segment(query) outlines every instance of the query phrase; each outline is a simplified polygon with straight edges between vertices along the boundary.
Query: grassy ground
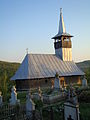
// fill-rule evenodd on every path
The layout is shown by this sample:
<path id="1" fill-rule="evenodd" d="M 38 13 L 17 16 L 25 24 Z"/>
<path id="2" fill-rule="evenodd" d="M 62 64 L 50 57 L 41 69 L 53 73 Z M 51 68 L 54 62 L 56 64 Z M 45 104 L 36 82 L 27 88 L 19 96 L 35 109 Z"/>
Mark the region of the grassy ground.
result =
<path id="1" fill-rule="evenodd" d="M 80 103 L 80 112 L 81 120 L 90 120 L 90 103 Z"/>
<path id="2" fill-rule="evenodd" d="M 18 96 L 18 99 L 20 99 L 20 103 L 22 104 L 26 102 L 26 96 L 27 92 L 23 92 L 25 91 L 21 92 L 18 92 L 17 96 L 18 94 L 17 98 Z"/>
<path id="3" fill-rule="evenodd" d="M 62 106 L 64 102 L 63 100 L 62 102 L 49 105 L 43 104 L 42 101 L 36 100 L 34 100 L 35 105 L 36 103 L 36 108 L 37 110 L 41 110 L 43 108 L 42 114 L 43 116 L 43 120 L 50 120 L 52 116 L 51 114 L 52 114 L 50 111 L 51 111 L 51 106 L 53 110 L 53 112 L 53 116 L 54 120 L 58 120 L 59 119 L 63 120 L 63 112 L 60 112 L 60 108 L 62 110 L 63 107 Z M 83 94 L 81 95 L 84 95 L 80 97 L 83 98 L 84 98 L 86 99 L 82 101 L 82 100 L 81 98 L 79 103 L 80 103 L 80 117 L 81 119 L 79 120 L 90 120 L 90 103 L 89 98 L 90 94 L 85 94 L 90 92 L 90 89 L 85 89 Z M 26 101 L 26 96 L 27 92 L 18 92 L 18 99 L 20 99 L 20 103 L 23 104 L 24 103 L 25 105 Z M 47 93 L 51 90 L 47 89 L 43 89 L 43 92 L 47 92 Z M 35 89 L 31 91 L 33 92 L 31 93 L 37 92 L 39 91 Z M 10 96 L 9 94 L 9 96 L 8 99 Z M 88 104 L 87 102 L 88 99 Z"/>

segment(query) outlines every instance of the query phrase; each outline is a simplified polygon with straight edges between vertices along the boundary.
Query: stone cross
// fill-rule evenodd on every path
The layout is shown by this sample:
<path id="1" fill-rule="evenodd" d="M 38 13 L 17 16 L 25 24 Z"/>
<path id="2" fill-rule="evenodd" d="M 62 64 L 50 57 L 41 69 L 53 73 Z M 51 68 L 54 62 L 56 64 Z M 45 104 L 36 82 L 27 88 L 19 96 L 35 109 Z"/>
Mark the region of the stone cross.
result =
<path id="1" fill-rule="evenodd" d="M 54 86 L 52 84 L 51 88 L 53 91 Z"/>
<path id="2" fill-rule="evenodd" d="M 20 100 L 17 100 L 17 95 L 15 86 L 13 86 L 11 90 L 11 94 L 10 105 L 14 105 L 20 102 Z"/>
<path id="3" fill-rule="evenodd" d="M 71 101 L 75 104 L 79 103 L 78 102 L 78 99 L 76 94 L 75 91 L 75 90 L 72 84 L 71 83 L 70 88 L 68 94 L 68 99 Z"/>
<path id="4" fill-rule="evenodd" d="M 60 89 L 61 88 L 60 83 L 59 76 L 57 72 L 55 76 L 54 87 L 56 89 Z"/>
<path id="5" fill-rule="evenodd" d="M 42 94 L 42 90 L 41 92 L 40 85 L 38 91 L 40 98 Z"/>
<path id="6" fill-rule="evenodd" d="M 27 116 L 31 116 L 33 111 L 35 110 L 35 105 L 31 98 L 30 92 L 29 90 L 26 96 L 26 114 Z"/>
<path id="7" fill-rule="evenodd" d="M 41 90 L 39 85 L 38 93 L 40 100 L 43 101 L 42 91 Z"/>
<path id="8" fill-rule="evenodd" d="M 87 86 L 87 79 L 84 78 L 82 81 L 82 86 L 85 87 Z"/>
<path id="9" fill-rule="evenodd" d="M 70 87 L 68 94 L 68 99 L 64 104 L 64 116 L 65 120 L 80 120 L 79 117 L 79 106 L 77 96 L 75 92 L 75 90 L 73 86 L 71 84 Z M 70 114 L 71 114 L 71 115 L 70 116 Z"/>

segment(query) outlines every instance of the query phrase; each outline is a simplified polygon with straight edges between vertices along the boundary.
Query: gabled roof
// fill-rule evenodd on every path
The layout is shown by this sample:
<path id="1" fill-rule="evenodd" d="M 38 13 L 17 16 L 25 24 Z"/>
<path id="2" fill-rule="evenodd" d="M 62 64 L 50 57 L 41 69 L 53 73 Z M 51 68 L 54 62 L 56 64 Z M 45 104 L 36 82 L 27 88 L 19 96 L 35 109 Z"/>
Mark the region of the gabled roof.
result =
<path id="1" fill-rule="evenodd" d="M 66 29 L 64 23 L 62 12 L 62 7 L 60 10 L 60 16 L 59 27 L 58 34 L 53 37 L 52 39 L 57 39 L 61 37 L 61 36 L 72 37 L 74 37 L 68 33 L 66 33 Z"/>
<path id="2" fill-rule="evenodd" d="M 16 73 L 11 79 L 11 80 L 15 80 L 19 79 L 17 80 L 27 79 L 31 79 L 46 78 L 55 77 L 56 71 L 59 75 L 60 76 L 67 76 L 80 75 L 84 75 L 84 74 L 76 65 L 73 61 L 63 61 L 57 56 L 53 54 L 27 54 L 25 58 L 19 68 L 16 72 Z"/>

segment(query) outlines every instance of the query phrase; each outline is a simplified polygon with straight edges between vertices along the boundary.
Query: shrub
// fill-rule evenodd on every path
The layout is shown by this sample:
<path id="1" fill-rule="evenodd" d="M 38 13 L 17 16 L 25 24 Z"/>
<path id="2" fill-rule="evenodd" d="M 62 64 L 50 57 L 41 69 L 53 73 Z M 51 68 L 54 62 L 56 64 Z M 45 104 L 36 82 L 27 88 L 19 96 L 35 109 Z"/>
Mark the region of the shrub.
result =
<path id="1" fill-rule="evenodd" d="M 79 96 L 79 102 L 85 102 L 90 103 L 90 91 L 83 91 Z"/>
<path id="2" fill-rule="evenodd" d="M 38 100 L 34 99 L 34 101 L 36 109 L 41 109 L 39 108 L 43 107 L 43 102 L 40 100 Z"/>

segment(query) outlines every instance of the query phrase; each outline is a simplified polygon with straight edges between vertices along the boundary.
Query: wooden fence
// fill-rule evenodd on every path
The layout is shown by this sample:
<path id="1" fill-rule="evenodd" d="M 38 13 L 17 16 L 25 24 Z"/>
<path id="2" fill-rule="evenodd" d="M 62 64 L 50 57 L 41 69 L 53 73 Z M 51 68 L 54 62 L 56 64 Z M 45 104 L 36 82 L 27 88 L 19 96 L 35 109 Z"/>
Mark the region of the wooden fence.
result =
<path id="1" fill-rule="evenodd" d="M 21 105 L 11 106 L 8 104 L 6 105 L 2 105 L 0 108 L 0 120 L 41 120 L 39 111 L 36 111 L 36 110 L 32 112 L 30 112 L 31 116 L 27 116 L 26 114 L 26 110 L 25 107 L 26 109 L 25 105 Z"/>
<path id="2" fill-rule="evenodd" d="M 57 120 L 57 115 L 59 119 L 63 120 L 63 109 L 59 108 L 61 107 L 55 106 L 57 107 L 48 106 L 44 107 L 39 110 L 36 110 L 32 112 L 30 112 L 31 114 L 32 115 L 28 116 L 26 114 L 25 104 L 21 105 L 11 106 L 8 104 L 6 105 L 2 105 L 4 106 L 0 107 L 0 120 Z"/>

